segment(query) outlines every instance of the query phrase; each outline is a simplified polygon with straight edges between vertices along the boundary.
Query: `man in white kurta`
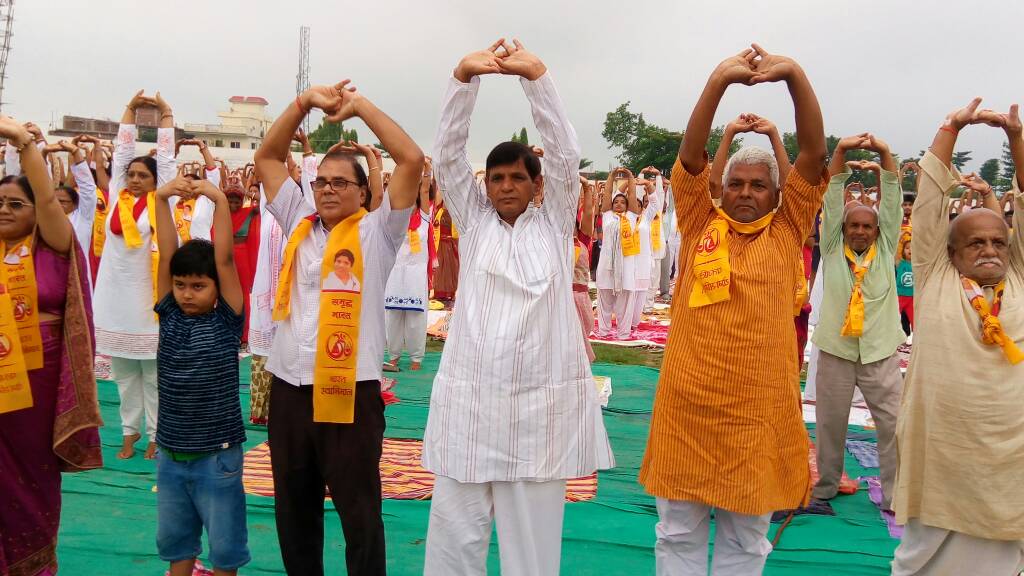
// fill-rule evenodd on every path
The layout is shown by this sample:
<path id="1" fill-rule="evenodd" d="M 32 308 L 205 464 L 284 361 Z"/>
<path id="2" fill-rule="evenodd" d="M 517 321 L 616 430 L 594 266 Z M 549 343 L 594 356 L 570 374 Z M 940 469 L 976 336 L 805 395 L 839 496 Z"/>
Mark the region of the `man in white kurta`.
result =
<path id="1" fill-rule="evenodd" d="M 894 505 L 897 521 L 907 526 L 893 563 L 893 576 L 944 574 L 1015 575 L 1024 568 L 1024 408 L 1024 361 L 1013 364 L 1003 346 L 982 342 L 981 319 L 966 295 L 962 280 L 982 258 L 996 258 L 1004 265 L 1004 287 L 998 319 L 1006 336 L 1024 350 L 1024 202 L 1017 198 L 1013 237 L 1009 237 L 1001 217 L 979 208 L 958 217 L 956 234 L 950 235 L 949 196 L 959 183 L 949 165 L 957 131 L 971 121 L 971 106 L 952 115 L 923 159 L 912 219 L 914 224 L 913 265 L 916 285 L 914 342 L 897 428 L 899 460 Z M 1007 130 L 1019 172 L 1024 160 L 1019 119 L 1015 135 Z M 991 305 L 999 278 L 979 282 L 987 302 Z M 958 250 L 979 250 L 965 265 L 957 256 Z M 984 219 L 995 233 L 979 234 L 978 229 Z"/>
<path id="2" fill-rule="evenodd" d="M 518 45 L 507 59 L 533 59 L 534 67 L 524 73 L 516 62 L 501 63 L 518 75 L 530 103 L 535 124 L 543 140 L 543 203 L 538 208 L 526 199 L 510 224 L 504 202 L 492 203 L 494 168 L 507 169 L 510 165 L 488 166 L 487 197 L 479 192 L 465 148 L 481 72 L 464 74 L 462 63 L 448 83 L 434 153 L 438 184 L 460 236 L 461 263 L 458 300 L 433 389 L 424 439 L 423 465 L 436 475 L 426 547 L 425 575 L 484 574 L 492 524 L 496 519 L 503 575 L 553 576 L 559 573 L 561 535 L 566 481 L 611 466 L 611 455 L 571 289 L 574 224 L 579 194 L 578 165 L 580 154 L 576 136 L 550 76 L 542 64 Z"/>

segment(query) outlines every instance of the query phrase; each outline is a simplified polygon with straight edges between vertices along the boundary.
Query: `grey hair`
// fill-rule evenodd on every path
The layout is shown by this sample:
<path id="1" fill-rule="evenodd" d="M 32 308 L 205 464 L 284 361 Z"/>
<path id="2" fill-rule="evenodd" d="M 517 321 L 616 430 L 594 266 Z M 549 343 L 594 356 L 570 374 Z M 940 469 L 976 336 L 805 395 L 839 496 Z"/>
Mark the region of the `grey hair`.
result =
<path id="1" fill-rule="evenodd" d="M 777 190 L 779 187 L 779 169 L 777 161 L 773 154 L 767 150 L 756 146 L 744 146 L 733 155 L 729 159 L 724 171 L 723 188 L 728 183 L 732 169 L 734 165 L 745 165 L 749 166 L 760 165 L 765 165 L 768 167 L 772 184 Z"/>

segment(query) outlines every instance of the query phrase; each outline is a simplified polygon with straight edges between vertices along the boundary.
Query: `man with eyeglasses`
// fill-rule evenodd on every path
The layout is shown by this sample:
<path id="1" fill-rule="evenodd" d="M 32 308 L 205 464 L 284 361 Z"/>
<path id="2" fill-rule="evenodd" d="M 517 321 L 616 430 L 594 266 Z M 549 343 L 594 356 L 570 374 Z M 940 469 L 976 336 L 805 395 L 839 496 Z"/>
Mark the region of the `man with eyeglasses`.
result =
<path id="1" fill-rule="evenodd" d="M 275 313 L 284 297 L 290 312 L 278 323 L 265 370 L 273 374 L 268 428 L 274 481 L 277 530 L 285 569 L 289 574 L 308 576 L 323 575 L 324 507 L 325 485 L 339 514 L 345 538 L 348 575 L 382 575 L 386 573 L 385 545 L 379 469 L 385 423 L 380 390 L 381 366 L 385 340 L 384 293 L 386 282 L 405 234 L 423 168 L 424 154 L 396 123 L 348 84 L 347 80 L 333 86 L 317 86 L 303 92 L 273 124 L 255 158 L 256 169 L 263 179 L 267 211 L 276 219 L 289 241 L 279 282 L 285 285 L 277 297 Z M 321 276 L 325 257 L 332 264 L 336 254 L 327 254 L 335 227 L 344 233 L 356 221 L 358 252 L 362 252 L 362 295 L 358 310 L 353 418 L 349 424 L 317 417 L 314 407 L 324 402 L 322 380 L 314 381 L 314 368 L 322 360 L 318 337 L 321 315 Z M 312 182 L 314 213 L 285 165 L 291 140 L 305 115 L 314 107 L 324 111 L 332 123 L 359 116 L 381 142 L 396 164 L 389 189 L 379 209 L 364 215 L 361 206 L 369 193 L 366 174 L 351 153 L 328 153 L 323 159 Z M 337 340 L 329 353 L 347 348 Z"/>

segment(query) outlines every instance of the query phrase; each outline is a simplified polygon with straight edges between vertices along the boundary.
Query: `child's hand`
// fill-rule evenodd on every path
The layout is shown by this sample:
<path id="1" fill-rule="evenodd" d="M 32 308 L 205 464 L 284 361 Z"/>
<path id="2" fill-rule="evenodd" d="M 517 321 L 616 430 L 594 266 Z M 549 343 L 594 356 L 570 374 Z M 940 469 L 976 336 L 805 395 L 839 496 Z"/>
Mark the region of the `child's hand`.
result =
<path id="1" fill-rule="evenodd" d="M 188 199 L 195 195 L 194 189 L 195 185 L 192 181 L 179 175 L 178 177 L 172 180 L 156 191 L 156 198 L 162 200 L 166 200 L 174 196 L 179 196 Z"/>
<path id="2" fill-rule="evenodd" d="M 195 191 L 197 195 L 201 195 L 206 197 L 215 203 L 219 200 L 222 199 L 226 200 L 226 196 L 223 191 L 208 180 L 201 180 L 196 182 L 196 187 Z"/>

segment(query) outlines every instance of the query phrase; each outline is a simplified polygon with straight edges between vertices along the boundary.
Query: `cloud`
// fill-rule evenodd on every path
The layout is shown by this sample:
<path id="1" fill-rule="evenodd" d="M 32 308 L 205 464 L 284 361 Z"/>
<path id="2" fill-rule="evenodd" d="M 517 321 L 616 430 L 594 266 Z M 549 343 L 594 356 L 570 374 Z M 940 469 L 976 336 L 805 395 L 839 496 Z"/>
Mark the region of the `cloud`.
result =
<path id="1" fill-rule="evenodd" d="M 213 122 L 231 95 L 262 95 L 275 115 L 294 98 L 299 25 L 311 26 L 312 83 L 329 83 L 347 77 L 430 151 L 446 80 L 462 54 L 484 47 L 500 36 L 516 36 L 548 63 L 579 135 L 584 154 L 602 168 L 615 160 L 600 134 L 605 114 L 627 100 L 651 122 L 681 130 L 711 70 L 722 59 L 756 40 L 769 50 L 793 56 L 804 66 L 821 100 L 828 133 L 842 135 L 868 130 L 889 141 L 895 152 L 908 157 L 927 147 L 946 113 L 977 95 L 987 98 L 983 105 L 1004 111 L 1011 102 L 1024 100 L 1014 40 L 1024 19 L 1024 3 L 980 0 L 969 3 L 939 0 L 928 4 L 866 0 L 857 3 L 732 0 L 728 2 L 522 0 L 513 4 L 478 0 L 386 1 L 368 2 L 184 1 L 162 4 L 122 0 L 98 2 L 49 1 L 16 3 L 13 46 L 7 70 L 4 113 L 45 125 L 65 114 L 117 118 L 136 89 L 160 90 L 175 108 L 177 122 Z M 524 95 L 514 78 L 488 77 L 483 83 L 471 133 L 470 152 L 475 160 L 523 126 L 537 139 Z M 720 105 L 716 125 L 749 110 L 771 118 L 784 130 L 793 130 L 792 107 L 783 85 L 731 88 Z M 964 132 L 960 148 L 974 151 L 971 169 L 999 154 L 1004 135 L 979 126 Z M 364 139 L 370 139 L 365 126 L 355 124 Z M 983 24 L 975 24 L 974 14 L 985 14 Z"/>

